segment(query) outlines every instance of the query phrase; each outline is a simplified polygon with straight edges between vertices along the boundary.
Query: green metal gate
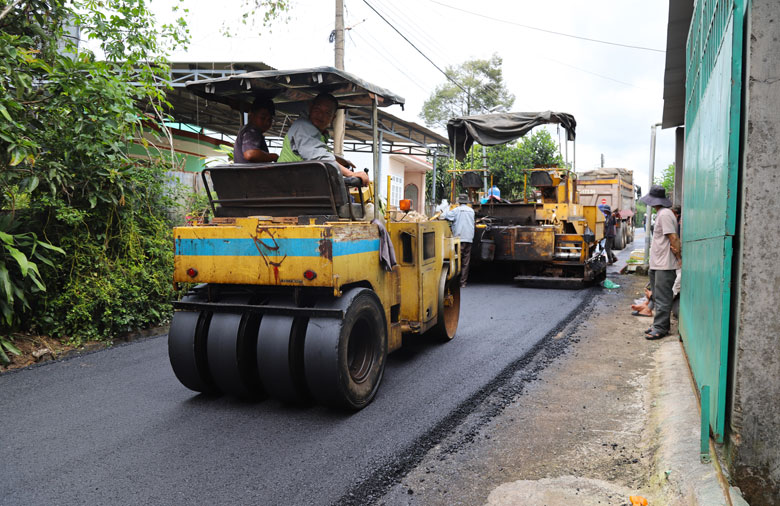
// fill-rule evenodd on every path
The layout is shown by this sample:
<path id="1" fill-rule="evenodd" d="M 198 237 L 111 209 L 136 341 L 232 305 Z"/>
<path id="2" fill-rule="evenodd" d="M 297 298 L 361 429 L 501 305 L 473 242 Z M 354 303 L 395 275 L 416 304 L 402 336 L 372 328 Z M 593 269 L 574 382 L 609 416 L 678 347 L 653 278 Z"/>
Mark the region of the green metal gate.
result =
<path id="1" fill-rule="evenodd" d="M 702 399 L 702 406 L 710 405 L 709 414 L 710 427 L 717 441 L 723 442 L 726 408 L 731 292 L 732 246 L 736 226 L 739 162 L 744 13 L 746 0 L 696 0 L 687 45 L 684 196 L 682 233 L 683 249 L 683 270 L 680 319 L 680 331 L 699 390 L 708 385 L 709 399 Z"/>

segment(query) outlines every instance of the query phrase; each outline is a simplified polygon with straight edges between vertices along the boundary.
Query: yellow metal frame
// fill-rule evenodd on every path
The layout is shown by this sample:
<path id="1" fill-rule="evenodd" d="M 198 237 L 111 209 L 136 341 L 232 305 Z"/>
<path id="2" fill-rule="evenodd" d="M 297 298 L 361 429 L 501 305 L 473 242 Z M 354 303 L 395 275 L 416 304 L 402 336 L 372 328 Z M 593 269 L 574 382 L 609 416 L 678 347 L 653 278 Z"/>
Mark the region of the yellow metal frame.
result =
<path id="1" fill-rule="evenodd" d="M 378 296 L 385 310 L 388 324 L 389 351 L 401 347 L 401 332 L 424 332 L 436 324 L 438 313 L 438 289 L 442 268 L 448 269 L 448 279 L 460 273 L 459 239 L 453 237 L 447 222 L 408 223 L 404 222 L 387 223 L 387 229 L 400 264 L 390 271 L 380 268 L 380 243 L 378 226 L 367 222 L 336 221 L 323 224 L 298 225 L 281 223 L 261 217 L 238 218 L 227 224 L 175 228 L 174 282 L 185 282 L 278 287 L 330 289 L 335 296 L 340 296 L 344 287 L 357 285 L 370 286 Z"/>

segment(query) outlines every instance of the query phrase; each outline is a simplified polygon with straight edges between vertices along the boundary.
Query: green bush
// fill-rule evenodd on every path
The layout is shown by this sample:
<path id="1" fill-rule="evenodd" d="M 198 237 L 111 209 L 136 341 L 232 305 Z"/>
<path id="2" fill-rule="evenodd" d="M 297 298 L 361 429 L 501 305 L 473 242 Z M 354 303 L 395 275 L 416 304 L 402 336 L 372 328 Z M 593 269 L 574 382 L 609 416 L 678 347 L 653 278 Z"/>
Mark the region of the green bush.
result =
<path id="1" fill-rule="evenodd" d="M 51 0 L 33 0 L 9 4 L 0 20 L 0 212 L 6 218 L 0 221 L 0 305 L 4 318 L 0 319 L 1 352 L 13 331 L 34 331 L 77 341 L 111 338 L 121 332 L 164 322 L 170 313 L 172 256 L 171 224 L 166 220 L 172 200 L 166 197 L 164 162 L 130 159 L 127 148 L 140 137 L 145 121 L 155 121 L 165 129 L 165 94 L 159 83 L 167 79 L 166 47 L 186 39 L 186 26 L 181 22 L 159 28 L 143 0 L 106 0 L 102 2 Z M 88 50 L 76 48 L 63 27 L 74 24 L 80 28 L 82 36 L 97 41 L 102 52 L 102 61 Z"/>

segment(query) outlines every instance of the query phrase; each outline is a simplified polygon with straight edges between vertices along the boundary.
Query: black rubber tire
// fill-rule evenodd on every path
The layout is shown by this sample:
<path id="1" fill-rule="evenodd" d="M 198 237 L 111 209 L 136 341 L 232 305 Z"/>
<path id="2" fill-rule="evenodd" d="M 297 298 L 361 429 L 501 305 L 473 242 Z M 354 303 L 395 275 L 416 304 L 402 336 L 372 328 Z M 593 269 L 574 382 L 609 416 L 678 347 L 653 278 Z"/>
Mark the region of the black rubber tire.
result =
<path id="1" fill-rule="evenodd" d="M 261 322 L 258 332 L 256 348 L 256 357 L 261 381 L 267 393 L 271 396 L 285 402 L 299 404 L 308 403 L 311 399 L 304 376 L 303 347 L 309 318 L 278 315 L 266 315 Z M 292 302 L 283 300 L 273 300 L 268 304 L 281 306 L 286 305 L 293 306 Z"/>
<path id="2" fill-rule="evenodd" d="M 617 227 L 617 232 L 615 236 L 613 247 L 614 250 L 622 250 L 625 246 L 625 228 L 622 223 L 618 229 Z"/>
<path id="3" fill-rule="evenodd" d="M 321 308 L 340 309 L 344 311 L 344 320 L 332 318 L 312 318 L 309 322 L 304 345 L 304 368 L 307 386 L 314 398 L 322 404 L 354 410 L 362 409 L 373 400 L 383 377 L 387 353 L 387 323 L 380 300 L 372 290 L 365 288 L 355 288 L 345 292 L 340 298 L 320 300 L 315 307 Z"/>
<path id="4" fill-rule="evenodd" d="M 255 354 L 258 327 L 260 323 L 260 315 L 251 313 L 240 314 L 228 313 L 216 313 L 212 316 L 208 334 L 207 347 L 209 370 L 218 388 L 224 393 L 243 398 L 258 398 L 264 395 L 259 376 Z M 239 304 L 249 304 L 250 297 L 235 296 L 226 298 L 220 302 Z"/>
<path id="5" fill-rule="evenodd" d="M 444 268 L 440 277 L 438 293 L 437 324 L 428 331 L 429 335 L 441 341 L 448 342 L 452 340 L 455 336 L 459 322 L 460 304 L 460 280 L 459 275 L 447 281 L 448 270 Z"/>
<path id="6" fill-rule="evenodd" d="M 196 392 L 209 393 L 217 393 L 218 389 L 209 371 L 206 349 L 207 335 L 212 314 L 208 312 L 176 311 L 172 319 L 168 335 L 168 350 L 170 363 L 177 379 L 186 387 Z M 181 301 L 198 302 L 204 301 L 198 296 L 184 296 Z"/>

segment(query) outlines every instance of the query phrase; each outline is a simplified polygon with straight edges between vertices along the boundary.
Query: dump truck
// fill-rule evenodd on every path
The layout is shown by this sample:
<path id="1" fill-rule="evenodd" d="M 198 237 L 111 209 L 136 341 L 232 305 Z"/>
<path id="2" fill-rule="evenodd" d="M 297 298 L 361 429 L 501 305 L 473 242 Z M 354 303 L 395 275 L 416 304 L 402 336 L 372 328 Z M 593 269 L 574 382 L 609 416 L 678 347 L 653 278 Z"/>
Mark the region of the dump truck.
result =
<path id="1" fill-rule="evenodd" d="M 633 182 L 633 171 L 625 168 L 602 168 L 578 173 L 578 186 L 581 202 L 586 205 L 609 205 L 612 211 L 617 211 L 616 232 L 614 248 L 619 250 L 624 248 L 633 241 L 634 236 L 636 207 L 635 202 L 635 192 Z"/>
<path id="2" fill-rule="evenodd" d="M 317 402 L 357 411 L 372 401 L 382 380 L 387 354 L 402 347 L 402 336 L 429 335 L 446 342 L 454 338 L 458 326 L 460 303 L 460 243 L 444 222 L 382 222 L 377 206 L 369 213 L 379 177 L 375 171 L 373 186 L 361 189 L 358 178 L 345 178 L 333 162 L 304 161 L 287 163 L 231 164 L 206 168 L 202 176 L 215 217 L 207 224 L 174 228 L 174 284 L 186 293 L 172 304 L 175 310 L 169 333 L 169 358 L 175 375 L 183 385 L 197 392 L 223 393 L 252 399 L 268 395 L 289 403 Z M 228 104 L 239 110 L 259 96 L 271 98 L 290 121 L 320 91 L 334 94 L 341 106 L 370 108 L 375 119 L 377 107 L 403 103 L 403 98 L 330 66 L 292 71 L 265 71 L 188 83 L 186 88 L 203 98 Z M 378 124 L 373 127 L 374 160 L 379 159 Z M 398 258 L 393 266 L 390 252 Z"/>
<path id="3" fill-rule="evenodd" d="M 485 204 L 475 204 L 476 228 L 472 254 L 476 264 L 488 268 L 493 266 L 503 274 L 508 271 L 516 281 L 526 284 L 547 286 L 553 284 L 576 287 L 604 278 L 606 273 L 606 260 L 598 244 L 604 233 L 604 214 L 594 205 L 583 205 L 579 198 L 577 174 L 565 167 L 539 167 L 529 170 L 524 182 L 524 199 L 514 202 L 492 200 Z M 571 114 L 547 111 L 542 113 L 506 113 L 452 118 L 448 123 L 449 140 L 458 159 L 464 158 L 474 141 L 486 146 L 506 143 L 524 135 L 536 126 L 551 123 L 561 124 L 567 130 L 567 142 L 574 140 L 576 121 Z M 531 188 L 535 188 L 539 198 L 528 198 Z"/>

